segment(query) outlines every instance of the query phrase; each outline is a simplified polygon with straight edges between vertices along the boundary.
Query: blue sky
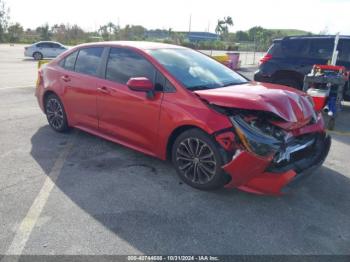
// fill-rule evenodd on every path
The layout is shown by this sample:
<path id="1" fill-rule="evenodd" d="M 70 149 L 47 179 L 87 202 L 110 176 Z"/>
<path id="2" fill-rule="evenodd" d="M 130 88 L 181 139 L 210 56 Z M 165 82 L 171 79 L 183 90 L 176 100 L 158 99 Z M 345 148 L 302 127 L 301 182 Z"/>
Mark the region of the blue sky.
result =
<path id="1" fill-rule="evenodd" d="M 235 25 L 230 31 L 245 30 L 257 24 L 266 28 L 295 29 L 302 29 L 317 33 L 325 29 L 330 33 L 350 34 L 350 21 L 349 17 L 350 7 L 350 0 L 279 0 L 219 0 L 179 0 L 175 1 L 159 0 L 100 0 L 96 1 L 78 0 L 4 0 L 10 8 L 11 22 L 19 22 L 26 28 L 34 28 L 46 22 L 50 24 L 63 23 L 78 24 L 86 30 L 96 30 L 100 25 L 111 21 L 122 26 L 129 24 L 140 24 L 149 29 L 159 28 L 164 29 L 172 28 L 181 31 L 188 30 L 190 14 L 192 17 L 192 31 L 214 31 L 217 19 L 226 16 L 232 16 Z"/>

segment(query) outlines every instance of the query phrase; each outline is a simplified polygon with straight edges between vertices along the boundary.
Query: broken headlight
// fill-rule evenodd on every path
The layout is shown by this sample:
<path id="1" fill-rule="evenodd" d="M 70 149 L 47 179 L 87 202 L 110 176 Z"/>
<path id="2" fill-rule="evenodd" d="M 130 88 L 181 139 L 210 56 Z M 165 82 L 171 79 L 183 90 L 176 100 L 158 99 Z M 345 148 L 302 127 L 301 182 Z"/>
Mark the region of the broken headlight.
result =
<path id="1" fill-rule="evenodd" d="M 283 142 L 283 133 L 279 133 L 275 131 L 272 131 L 273 127 L 268 124 L 263 127 L 256 125 L 254 121 L 250 123 L 246 122 L 240 115 L 230 116 L 230 119 L 240 140 L 243 145 L 248 151 L 264 157 L 272 156 L 280 149 Z M 276 138 L 280 135 L 280 139 Z"/>

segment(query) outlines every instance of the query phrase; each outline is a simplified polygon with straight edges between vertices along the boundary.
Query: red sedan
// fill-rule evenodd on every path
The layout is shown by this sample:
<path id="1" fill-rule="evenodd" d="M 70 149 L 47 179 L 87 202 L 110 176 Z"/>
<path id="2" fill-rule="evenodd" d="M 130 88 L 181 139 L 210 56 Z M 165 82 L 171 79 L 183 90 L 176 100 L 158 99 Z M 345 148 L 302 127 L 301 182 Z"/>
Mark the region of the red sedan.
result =
<path id="1" fill-rule="evenodd" d="M 161 159 L 172 161 L 177 172 L 183 181 L 195 188 L 209 190 L 222 187 L 237 188 L 253 193 L 278 195 L 286 191 L 298 180 L 323 163 L 329 151 L 331 140 L 325 132 L 322 116 L 314 111 L 312 100 L 304 93 L 284 86 L 252 82 L 209 57 L 196 51 L 182 47 L 157 43 L 141 42 L 107 42 L 81 45 L 62 54 L 40 70 L 36 94 L 40 107 L 46 115 L 50 125 L 55 131 L 62 132 L 74 127 Z"/>

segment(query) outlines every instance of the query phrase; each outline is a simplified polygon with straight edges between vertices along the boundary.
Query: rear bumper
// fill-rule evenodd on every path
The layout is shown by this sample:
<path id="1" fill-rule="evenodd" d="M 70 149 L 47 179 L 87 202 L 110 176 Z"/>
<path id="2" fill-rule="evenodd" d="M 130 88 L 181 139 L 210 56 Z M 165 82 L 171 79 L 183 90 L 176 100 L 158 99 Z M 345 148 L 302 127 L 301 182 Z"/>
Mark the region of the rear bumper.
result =
<path id="1" fill-rule="evenodd" d="M 34 95 L 35 95 L 36 98 L 39 106 L 43 113 L 45 114 L 44 103 L 43 105 L 44 90 L 42 86 L 40 85 L 38 86 L 36 86 Z"/>
<path id="2" fill-rule="evenodd" d="M 24 50 L 24 56 L 27 57 L 32 57 L 33 52 L 31 50 L 27 49 L 28 50 Z"/>
<path id="3" fill-rule="evenodd" d="M 317 168 L 322 165 L 329 152 L 331 143 L 331 139 L 326 133 L 315 133 L 316 138 L 312 148 L 312 154 L 309 154 L 304 158 L 286 163 L 282 166 L 274 166 L 272 158 L 262 158 L 252 153 L 245 151 L 238 152 L 234 157 L 232 161 L 222 168 L 231 176 L 231 181 L 224 187 L 229 188 L 237 188 L 251 193 L 273 195 L 280 195 L 289 191 L 298 184 L 301 179 L 309 176 Z"/>

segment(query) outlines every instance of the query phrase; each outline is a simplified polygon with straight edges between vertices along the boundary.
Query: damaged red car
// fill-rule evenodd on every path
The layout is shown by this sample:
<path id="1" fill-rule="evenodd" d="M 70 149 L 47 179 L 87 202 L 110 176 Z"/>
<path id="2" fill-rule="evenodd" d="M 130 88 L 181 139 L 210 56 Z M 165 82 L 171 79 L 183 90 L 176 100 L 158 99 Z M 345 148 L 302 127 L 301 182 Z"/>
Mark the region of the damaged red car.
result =
<path id="1" fill-rule="evenodd" d="M 67 131 L 71 126 L 161 159 L 172 161 L 177 172 L 183 181 L 193 187 L 204 190 L 209 190 L 224 187 L 241 189 L 252 193 L 277 195 L 288 191 L 300 178 L 308 176 L 312 171 L 323 163 L 329 151 L 331 140 L 326 133 L 322 116 L 314 111 L 312 99 L 304 93 L 284 86 L 252 82 L 202 53 L 182 47 L 157 43 L 141 42 L 107 42 L 81 45 L 67 51 L 39 70 L 39 77 L 36 93 L 40 107 L 46 115 L 50 126 L 58 132 Z"/>

